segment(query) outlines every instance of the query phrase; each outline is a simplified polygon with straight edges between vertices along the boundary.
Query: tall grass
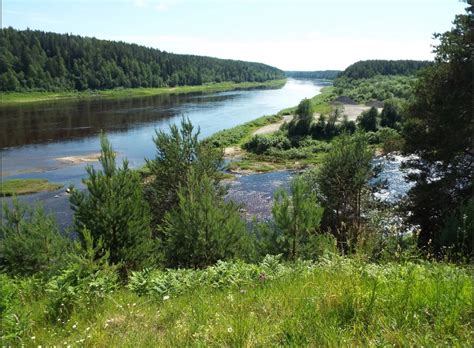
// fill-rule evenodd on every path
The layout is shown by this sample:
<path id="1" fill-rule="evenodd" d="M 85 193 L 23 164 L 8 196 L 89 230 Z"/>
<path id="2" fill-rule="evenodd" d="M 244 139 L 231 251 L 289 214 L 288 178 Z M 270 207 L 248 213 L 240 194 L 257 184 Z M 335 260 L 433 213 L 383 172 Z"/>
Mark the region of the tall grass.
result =
<path id="1" fill-rule="evenodd" d="M 295 346 L 337 346 L 341 345 L 376 346 L 471 346 L 472 284 L 469 269 L 444 263 L 418 262 L 375 264 L 353 259 L 334 256 L 317 262 L 282 263 L 271 257 L 256 265 L 233 262 L 223 262 L 204 270 L 188 270 L 146 271 L 133 274 L 128 286 L 108 293 L 92 307 L 81 306 L 66 320 L 44 321 L 47 304 L 39 286 L 21 285 L 14 280 L 2 277 L 2 282 L 21 290 L 10 294 L 11 308 L 6 308 L 10 318 L 13 314 L 22 319 L 23 330 L 3 343 L 34 345 L 132 346 L 137 347 L 164 346 L 267 346 L 272 345 Z"/>

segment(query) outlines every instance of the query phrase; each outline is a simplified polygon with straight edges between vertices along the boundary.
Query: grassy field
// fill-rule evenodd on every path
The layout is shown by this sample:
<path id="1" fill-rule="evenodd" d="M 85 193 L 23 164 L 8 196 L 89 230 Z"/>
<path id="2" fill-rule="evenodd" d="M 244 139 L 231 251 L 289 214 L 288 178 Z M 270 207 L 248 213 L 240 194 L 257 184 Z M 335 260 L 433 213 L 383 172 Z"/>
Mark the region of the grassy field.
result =
<path id="1" fill-rule="evenodd" d="M 471 270 L 462 266 L 422 261 L 416 262 L 375 264 L 349 258 L 331 257 L 317 263 L 300 261 L 292 264 L 277 262 L 273 258 L 256 265 L 238 263 L 221 263 L 204 270 L 144 271 L 132 276 L 127 287 L 120 286 L 95 297 L 76 295 L 77 300 L 69 317 L 47 317 L 54 304 L 55 290 L 50 290 L 45 297 L 44 287 L 34 280 L 16 280 L 3 276 L 3 317 L 5 329 L 18 326 L 22 328 L 9 336 L 3 333 L 4 344 L 22 344 L 26 346 L 54 346 L 135 347 L 234 346 L 238 347 L 289 346 L 445 346 L 472 347 L 471 319 L 473 314 Z M 73 295 L 61 298 L 65 307 Z M 89 284 L 96 289 L 101 284 Z"/>
<path id="2" fill-rule="evenodd" d="M 206 93 L 238 89 L 261 88 L 273 88 L 282 87 L 286 82 L 285 78 L 280 80 L 274 80 L 263 82 L 252 82 L 234 83 L 230 82 L 214 83 L 197 86 L 182 86 L 171 88 L 122 88 L 107 90 L 102 90 L 78 92 L 71 91 L 57 92 L 16 92 L 0 93 L 0 105 L 6 105 L 26 103 L 56 100 L 77 99 L 104 98 L 112 99 L 115 98 L 125 98 L 150 96 L 162 94 L 176 94 L 181 93 L 204 92 Z"/>
<path id="3" fill-rule="evenodd" d="M 266 125 L 278 122 L 282 120 L 282 114 L 281 112 L 275 115 L 263 116 L 256 119 L 234 127 L 220 131 L 207 138 L 206 141 L 215 146 L 220 147 L 239 146 L 251 138 L 253 132 L 262 127 Z"/>
<path id="4" fill-rule="evenodd" d="M 13 179 L 11 180 L 6 180 L 1 182 L 0 187 L 0 196 L 8 196 L 28 194 L 47 191 L 54 191 L 63 187 L 63 185 L 51 183 L 44 179 Z"/>

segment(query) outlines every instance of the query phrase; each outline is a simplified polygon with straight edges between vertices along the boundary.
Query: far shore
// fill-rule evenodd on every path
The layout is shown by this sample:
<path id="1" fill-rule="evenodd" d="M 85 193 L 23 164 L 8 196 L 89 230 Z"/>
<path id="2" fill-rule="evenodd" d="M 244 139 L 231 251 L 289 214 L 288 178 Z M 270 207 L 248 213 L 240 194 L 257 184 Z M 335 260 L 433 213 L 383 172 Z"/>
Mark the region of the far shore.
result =
<path id="1" fill-rule="evenodd" d="M 5 106 L 47 101 L 95 99 L 95 98 L 110 99 L 122 98 L 143 97 L 164 94 L 176 94 L 202 92 L 208 93 L 232 90 L 259 88 L 277 88 L 285 85 L 287 79 L 280 79 L 278 80 L 272 80 L 261 82 L 248 82 L 236 83 L 232 82 L 212 83 L 202 85 L 154 88 L 121 88 L 105 90 L 72 91 L 50 92 L 39 92 L 35 91 L 25 92 L 12 92 L 0 93 L 0 106 Z"/>

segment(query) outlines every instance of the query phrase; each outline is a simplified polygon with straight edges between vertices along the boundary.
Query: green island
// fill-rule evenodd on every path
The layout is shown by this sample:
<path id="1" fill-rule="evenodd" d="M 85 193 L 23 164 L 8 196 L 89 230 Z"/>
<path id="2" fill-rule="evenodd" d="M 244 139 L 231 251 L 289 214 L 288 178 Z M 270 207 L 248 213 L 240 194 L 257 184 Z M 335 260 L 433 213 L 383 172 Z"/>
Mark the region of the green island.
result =
<path id="1" fill-rule="evenodd" d="M 176 94 L 195 93 L 200 92 L 205 93 L 209 93 L 233 90 L 259 88 L 278 88 L 282 86 L 286 83 L 286 79 L 279 79 L 260 82 L 241 82 L 237 83 L 233 82 L 210 83 L 201 85 L 187 86 L 148 88 L 120 88 L 101 90 L 71 91 L 55 92 L 4 92 L 0 93 L 0 105 L 13 105 L 17 104 L 59 100 L 92 99 L 96 98 L 117 99 L 137 97 L 144 97 L 165 94 Z"/>
<path id="2" fill-rule="evenodd" d="M 49 191 L 54 191 L 59 189 L 63 187 L 63 185 L 51 183 L 47 180 L 43 179 L 12 179 L 10 180 L 2 180 L 0 187 L 0 196 L 10 196 L 30 194 L 35 193 Z"/>
<path id="3" fill-rule="evenodd" d="M 4 206 L 0 229 L 0 338 L 4 346 L 168 347 L 207 346 L 255 347 L 268 346 L 360 346 L 471 347 L 473 327 L 473 248 L 474 224 L 472 124 L 472 5 L 455 18 L 452 29 L 437 36 L 434 62 L 378 60 L 359 61 L 344 69 L 319 95 L 301 100 L 298 105 L 202 139 L 186 116 L 168 130 L 158 129 L 150 144 L 157 151 L 141 170 L 130 169 L 128 161 L 117 163 L 115 149 L 106 134 L 100 134 L 99 166 L 86 166 L 83 191 L 72 188 L 69 200 L 74 216 L 71 227 L 64 230 L 41 205 L 27 205 L 14 198 Z M 70 86 L 79 93 L 120 83 L 129 88 L 152 84 L 186 88 L 187 77 L 197 84 L 227 81 L 272 80 L 283 77 L 283 71 L 264 65 L 196 56 L 174 55 L 143 47 L 69 35 L 7 29 L 2 29 L 9 54 L 2 56 L 1 90 L 24 93 L 42 87 L 46 94 L 59 87 Z M 298 168 L 288 183 L 275 191 L 268 220 L 246 219 L 244 206 L 226 198 L 228 190 L 225 157 L 232 160 L 226 167 L 237 174 Z M 371 183 L 379 171 L 373 158 L 382 155 L 404 155 L 412 186 L 402 199 L 392 203 L 375 196 L 379 187 Z M 333 71 L 291 72 L 294 76 L 337 74 Z M 71 58 L 71 47 L 76 48 L 82 58 Z M 126 55 L 122 61 L 110 52 Z"/>

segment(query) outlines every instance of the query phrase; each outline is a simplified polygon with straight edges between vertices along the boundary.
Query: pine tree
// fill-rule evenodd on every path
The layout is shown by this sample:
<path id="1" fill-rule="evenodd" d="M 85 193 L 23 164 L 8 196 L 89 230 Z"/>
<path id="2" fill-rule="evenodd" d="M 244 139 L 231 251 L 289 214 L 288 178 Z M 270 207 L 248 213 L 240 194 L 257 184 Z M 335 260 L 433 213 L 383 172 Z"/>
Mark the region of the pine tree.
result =
<path id="1" fill-rule="evenodd" d="M 101 155 L 99 159 L 102 169 L 97 171 L 92 165 L 87 167 L 88 178 L 83 180 L 87 191 L 73 190 L 70 200 L 74 215 L 74 222 L 77 232 L 86 229 L 90 231 L 94 241 L 103 243 L 104 248 L 110 255 L 109 259 L 112 264 L 120 264 L 122 270 L 125 274 L 130 270 L 135 269 L 142 265 L 151 257 L 150 252 L 152 245 L 150 226 L 150 215 L 148 205 L 143 196 L 141 179 L 138 173 L 129 169 L 127 160 L 124 160 L 122 169 L 116 166 L 116 155 L 106 136 L 101 134 Z"/>
<path id="2" fill-rule="evenodd" d="M 298 258 L 300 248 L 309 240 L 310 236 L 316 234 L 318 231 L 324 209 L 318 203 L 315 195 L 303 178 L 297 177 L 292 180 L 290 187 L 291 196 L 284 190 L 277 191 L 272 211 L 275 222 L 278 227 L 283 233 L 282 237 L 284 248 L 288 258 L 295 260 Z"/>
<path id="3" fill-rule="evenodd" d="M 193 169 L 189 172 L 188 181 L 178 188 L 178 206 L 165 215 L 162 229 L 165 236 L 165 250 L 167 265 L 175 267 L 203 267 L 211 265 L 217 261 L 231 258 L 248 257 L 252 252 L 253 245 L 244 222 L 240 217 L 237 204 L 230 202 L 225 202 L 223 198 L 215 184 L 214 180 L 205 174 L 200 174 Z"/>

